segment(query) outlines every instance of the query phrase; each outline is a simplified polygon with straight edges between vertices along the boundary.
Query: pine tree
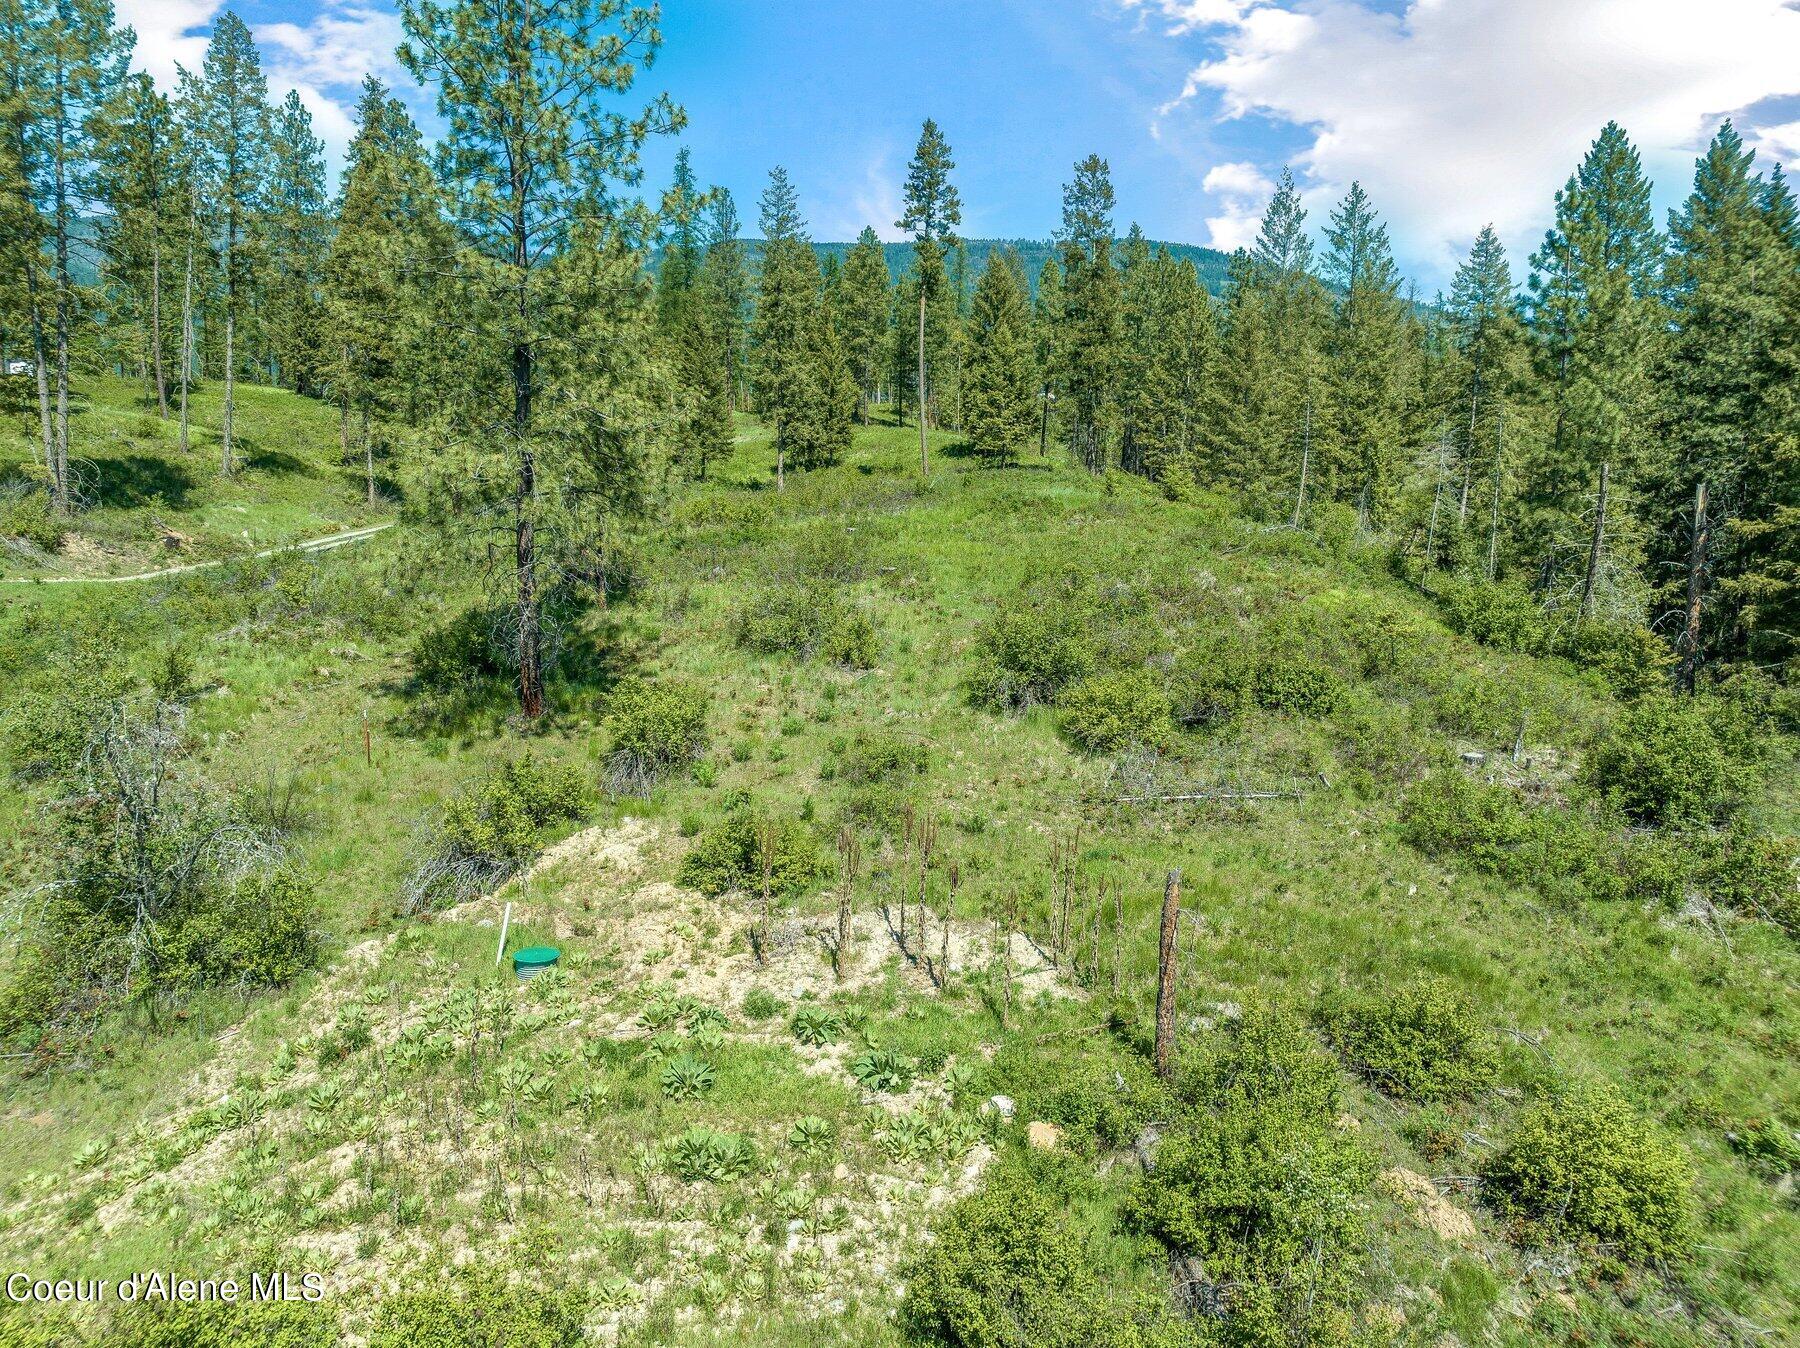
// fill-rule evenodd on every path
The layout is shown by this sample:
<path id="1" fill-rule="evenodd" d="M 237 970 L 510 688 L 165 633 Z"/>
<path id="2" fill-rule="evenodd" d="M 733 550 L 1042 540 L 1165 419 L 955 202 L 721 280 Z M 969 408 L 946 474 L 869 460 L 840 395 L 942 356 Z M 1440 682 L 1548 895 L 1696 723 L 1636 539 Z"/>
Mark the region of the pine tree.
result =
<path id="1" fill-rule="evenodd" d="M 1326 477 L 1337 482 L 1340 496 L 1360 499 L 1365 516 L 1378 522 L 1391 516 L 1407 451 L 1402 367 L 1406 317 L 1385 225 L 1380 222 L 1364 189 L 1358 181 L 1333 212 L 1325 232 L 1328 245 L 1322 278 L 1338 292 L 1328 350 L 1329 433 L 1324 439 L 1335 451 L 1326 465 Z"/>
<path id="2" fill-rule="evenodd" d="M 1209 301 L 1191 264 L 1177 262 L 1164 247 L 1152 252 L 1135 224 L 1123 248 L 1120 466 L 1125 470 L 1160 479 L 1171 464 L 1188 458 L 1195 429 L 1193 412 L 1216 338 Z"/>
<path id="3" fill-rule="evenodd" d="M 521 713 L 532 721 L 544 715 L 544 595 L 547 584 L 604 574 L 608 513 L 635 508 L 642 500 L 643 455 L 656 441 L 661 366 L 644 356 L 653 309 L 636 271 L 635 222 L 623 220 L 613 190 L 638 178 L 640 150 L 651 135 L 679 130 L 684 116 L 662 95 L 631 115 L 615 111 L 610 100 L 625 95 L 662 42 L 654 12 L 616 0 L 591 0 L 577 22 L 527 0 L 465 0 L 445 7 L 426 0 L 402 0 L 402 64 L 420 82 L 434 86 L 447 129 L 437 151 L 465 252 L 473 361 L 500 374 L 465 405 L 448 408 L 432 504 L 443 520 L 486 515 L 511 538 L 511 602 Z M 462 496 L 477 486 L 485 494 L 473 505 Z"/>
<path id="4" fill-rule="evenodd" d="M 141 366 L 152 382 L 159 416 L 166 420 L 169 414 L 168 377 L 173 329 L 166 319 L 172 311 L 166 302 L 178 269 L 172 266 L 171 246 L 180 234 L 182 216 L 178 167 L 181 155 L 172 108 L 147 74 L 129 76 L 105 117 L 101 134 L 99 189 L 105 212 L 100 229 L 101 245 L 109 261 L 108 278 L 120 293 L 121 305 L 113 317 L 134 327 Z"/>
<path id="5" fill-rule="evenodd" d="M 323 144 L 313 132 L 312 116 L 292 91 L 271 118 L 269 183 L 264 198 L 257 258 L 260 270 L 259 301 L 273 368 L 271 381 L 305 394 L 316 391 L 321 357 L 321 275 L 332 232 L 328 210 Z"/>
<path id="6" fill-rule="evenodd" d="M 967 437 L 977 452 L 993 462 L 1012 462 L 1036 432 L 1040 381 L 1024 275 L 1017 254 L 1008 249 L 991 251 L 973 297 L 968 327 L 969 353 L 966 375 L 965 414 Z"/>
<path id="7" fill-rule="evenodd" d="M 799 212 L 797 193 L 784 169 L 776 167 L 761 201 L 761 228 L 765 243 L 754 330 L 756 402 L 774 429 L 778 488 L 785 488 L 786 469 L 820 466 L 835 462 L 848 447 L 858 396 L 822 292 L 819 265 Z"/>
<path id="8" fill-rule="evenodd" d="M 264 206 L 264 194 L 270 175 L 270 112 L 260 58 L 247 26 L 229 9 L 217 20 L 204 58 L 201 78 L 194 87 L 192 146 L 203 212 L 219 233 L 223 277 L 224 389 L 221 435 L 221 472 L 228 476 L 234 472 L 235 394 L 239 360 L 237 333 L 252 281 L 251 230 Z"/>
<path id="9" fill-rule="evenodd" d="M 934 121 L 925 120 L 905 184 L 903 213 L 895 227 L 913 234 L 915 242 L 915 279 L 917 314 L 916 364 L 921 476 L 929 474 L 928 430 L 932 417 L 932 388 L 929 369 L 931 351 L 942 351 L 951 334 L 944 324 L 937 343 L 932 343 L 929 319 L 933 302 L 950 298 L 948 281 L 944 271 L 944 247 L 955 239 L 955 227 L 961 223 L 961 200 L 949 177 L 955 165 L 948 145 Z"/>
<path id="10" fill-rule="evenodd" d="M 116 28 L 111 0 L 26 0 L 10 21 L 9 58 L 20 64 L 9 72 L 16 89 L 21 162 L 38 211 L 48 226 L 50 267 L 34 270 L 38 323 L 47 329 L 46 352 L 52 368 L 40 382 L 40 409 L 51 430 L 45 447 L 52 502 L 58 510 L 70 508 L 70 371 L 82 313 L 73 260 L 83 246 L 79 222 L 98 198 L 98 130 L 106 110 L 124 82 L 131 30 Z"/>
<path id="11" fill-rule="evenodd" d="M 1063 278 L 1060 368 L 1062 387 L 1060 407 L 1074 451 L 1085 466 L 1097 473 L 1107 469 L 1118 430 L 1117 394 L 1121 315 L 1120 279 L 1112 259 L 1114 194 L 1107 162 L 1091 155 L 1076 165 L 1074 179 L 1064 187 L 1062 226 L 1060 235 Z"/>
<path id="12" fill-rule="evenodd" d="M 1667 441 L 1672 451 L 1656 478 L 1656 533 L 1650 575 L 1667 579 L 1660 597 L 1664 623 L 1683 631 L 1683 672 L 1688 683 L 1706 658 L 1742 650 L 1746 631 L 1762 622 L 1756 608 L 1760 582 L 1745 584 L 1741 537 L 1746 524 L 1754 537 L 1772 513 L 1758 506 L 1770 448 L 1772 378 L 1771 341 L 1782 328 L 1787 275 L 1794 267 L 1794 247 L 1785 237 L 1788 206 L 1753 170 L 1753 155 L 1727 120 L 1697 163 L 1692 193 L 1671 218 L 1666 283 L 1671 327 L 1667 356 Z M 1690 504 L 1701 484 L 1706 485 L 1713 547 L 1703 576 L 1686 576 L 1693 520 Z"/>
<path id="13" fill-rule="evenodd" d="M 687 148 L 678 151 L 673 182 L 663 201 L 662 261 L 657 284 L 658 328 L 671 353 L 676 378 L 677 416 L 681 424 L 681 453 L 691 477 L 704 480 L 709 464 L 729 453 L 733 435 L 725 324 L 718 294 L 706 284 L 703 215 L 706 203 L 698 187 Z"/>
<path id="14" fill-rule="evenodd" d="M 705 286 L 711 294 L 719 324 L 724 377 L 734 410 L 745 405 L 747 397 L 747 347 L 752 284 L 743 242 L 739 238 L 739 221 L 731 193 L 716 185 L 709 192 L 705 216 L 706 248 L 703 266 Z"/>
<path id="15" fill-rule="evenodd" d="M 1644 488 L 1655 440 L 1657 392 L 1654 375 L 1663 324 L 1659 300 L 1663 244 L 1650 211 L 1650 189 L 1637 152 L 1617 123 L 1608 123 L 1556 200 L 1556 220 L 1533 259 L 1527 306 L 1548 404 L 1548 435 L 1525 467 L 1525 508 L 1520 547 L 1536 571 L 1537 590 L 1552 605 L 1585 591 L 1597 488 L 1603 465 L 1609 477 L 1609 578 L 1618 583 L 1633 574 L 1642 534 L 1635 503 Z M 1639 602 L 1615 582 L 1612 606 L 1629 613 Z"/>
<path id="16" fill-rule="evenodd" d="M 869 403 L 877 397 L 882 376 L 890 310 L 889 277 L 884 251 L 873 228 L 866 227 L 847 256 L 836 289 L 835 322 L 851 371 L 860 391 L 858 420 L 866 423 L 869 419 Z"/>

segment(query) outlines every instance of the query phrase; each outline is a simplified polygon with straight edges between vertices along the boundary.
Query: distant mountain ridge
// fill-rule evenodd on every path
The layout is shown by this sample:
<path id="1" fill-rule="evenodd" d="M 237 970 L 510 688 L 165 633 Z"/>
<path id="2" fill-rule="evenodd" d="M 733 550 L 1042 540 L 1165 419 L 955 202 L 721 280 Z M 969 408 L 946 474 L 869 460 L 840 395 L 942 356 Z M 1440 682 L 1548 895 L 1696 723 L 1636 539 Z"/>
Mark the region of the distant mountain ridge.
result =
<path id="1" fill-rule="evenodd" d="M 967 285 L 972 289 L 987 261 L 988 255 L 996 249 L 1010 248 L 1018 251 L 1034 296 L 1039 275 L 1046 261 L 1056 253 L 1057 245 L 1049 240 L 1013 239 L 970 239 L 965 241 L 968 258 Z M 1151 249 L 1166 248 L 1175 258 L 1193 261 L 1206 288 L 1216 296 L 1223 292 L 1229 260 L 1227 253 L 1204 246 L 1149 240 Z M 883 244 L 890 280 L 897 280 L 911 269 L 913 245 L 909 242 Z M 814 242 L 813 247 L 820 258 L 835 257 L 840 263 L 854 246 L 854 242 Z M 744 239 L 753 258 L 760 254 L 762 240 Z"/>

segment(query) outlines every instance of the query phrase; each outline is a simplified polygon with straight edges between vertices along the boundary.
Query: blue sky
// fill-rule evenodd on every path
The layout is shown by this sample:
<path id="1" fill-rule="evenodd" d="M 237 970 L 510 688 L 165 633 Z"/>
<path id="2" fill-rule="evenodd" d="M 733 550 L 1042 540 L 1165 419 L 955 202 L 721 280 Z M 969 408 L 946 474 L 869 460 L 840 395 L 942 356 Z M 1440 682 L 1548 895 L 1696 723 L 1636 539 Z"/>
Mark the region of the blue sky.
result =
<path id="1" fill-rule="evenodd" d="M 702 180 L 730 187 L 748 224 L 769 167 L 781 162 L 796 179 L 815 238 L 849 238 L 866 223 L 891 236 L 903 171 L 922 117 L 935 116 L 953 143 L 968 235 L 1044 237 L 1057 224 L 1060 187 L 1075 159 L 1096 151 L 1112 162 L 1122 228 L 1136 219 L 1151 236 L 1228 247 L 1248 239 L 1278 171 L 1293 165 L 1317 223 L 1352 179 L 1362 179 L 1388 217 L 1402 264 L 1427 292 L 1443 284 L 1481 223 L 1497 222 L 1520 271 L 1548 218 L 1551 196 L 1606 118 L 1617 117 L 1641 144 L 1665 206 L 1680 199 L 1696 153 L 1721 117 L 1732 114 L 1765 158 L 1800 158 L 1800 15 L 1783 0 L 1312 0 L 664 0 L 666 48 L 641 88 L 667 90 L 689 111 L 688 144 Z M 391 53 L 400 33 L 390 0 L 244 0 L 236 6 L 258 38 L 276 97 L 298 88 L 335 153 L 348 136 L 356 85 L 365 69 L 405 86 Z M 168 81 L 176 63 L 196 65 L 221 0 L 115 0 L 140 35 L 139 64 Z M 665 178 L 674 147 L 660 145 L 648 162 L 653 183 Z M 415 91 L 416 109 L 430 131 L 430 101 Z"/>

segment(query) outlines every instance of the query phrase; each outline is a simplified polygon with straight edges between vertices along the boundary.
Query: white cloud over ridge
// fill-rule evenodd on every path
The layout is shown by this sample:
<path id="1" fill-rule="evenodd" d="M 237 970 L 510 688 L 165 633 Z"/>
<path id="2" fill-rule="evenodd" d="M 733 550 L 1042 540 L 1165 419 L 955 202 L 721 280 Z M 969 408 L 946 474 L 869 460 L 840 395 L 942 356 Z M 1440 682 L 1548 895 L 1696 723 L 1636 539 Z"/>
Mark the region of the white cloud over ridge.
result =
<path id="1" fill-rule="evenodd" d="M 1171 37 L 1207 49 L 1179 92 L 1162 109 L 1164 140 L 1176 134 L 1173 118 L 1188 105 L 1224 120 L 1264 117 L 1312 137 L 1294 164 L 1318 196 L 1334 195 L 1359 178 L 1420 260 L 1442 268 L 1490 220 L 1508 236 L 1530 240 L 1547 218 L 1551 197 L 1606 120 L 1619 120 L 1660 173 L 1683 172 L 1722 116 L 1735 114 L 1751 143 L 1782 156 L 1800 151 L 1800 123 L 1761 126 L 1756 104 L 1800 91 L 1800 10 L 1783 0 L 1409 0 L 1398 13 L 1354 0 L 1116 0 L 1122 9 L 1155 21 Z M 1237 226 L 1228 195 L 1220 244 L 1228 244 Z"/>

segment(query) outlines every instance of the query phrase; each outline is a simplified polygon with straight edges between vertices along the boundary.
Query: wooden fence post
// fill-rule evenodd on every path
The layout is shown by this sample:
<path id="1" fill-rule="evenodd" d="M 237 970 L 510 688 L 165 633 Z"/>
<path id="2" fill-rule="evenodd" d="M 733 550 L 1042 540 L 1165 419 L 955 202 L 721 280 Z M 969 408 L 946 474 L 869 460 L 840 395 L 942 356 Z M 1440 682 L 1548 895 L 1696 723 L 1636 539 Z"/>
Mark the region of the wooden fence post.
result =
<path id="1" fill-rule="evenodd" d="M 1155 1043 L 1154 1050 L 1155 1072 L 1166 1081 L 1173 1076 L 1173 1051 L 1175 1035 L 1176 950 L 1181 878 L 1179 869 L 1167 872 L 1162 909 L 1158 956 L 1158 985 L 1155 1016 Z"/>

